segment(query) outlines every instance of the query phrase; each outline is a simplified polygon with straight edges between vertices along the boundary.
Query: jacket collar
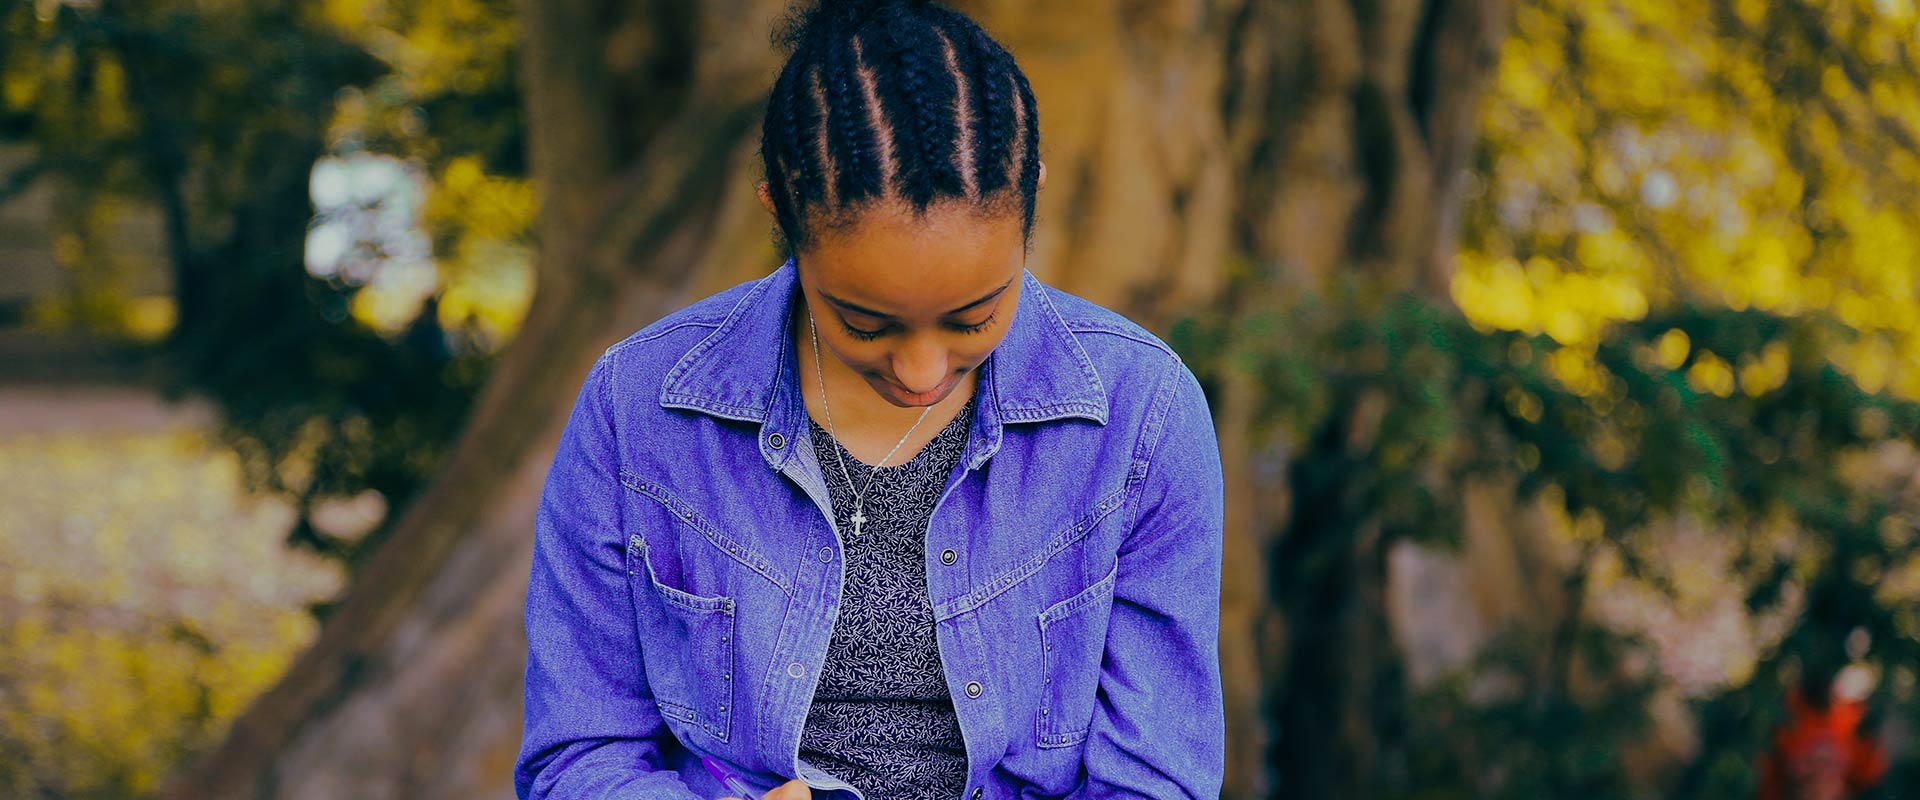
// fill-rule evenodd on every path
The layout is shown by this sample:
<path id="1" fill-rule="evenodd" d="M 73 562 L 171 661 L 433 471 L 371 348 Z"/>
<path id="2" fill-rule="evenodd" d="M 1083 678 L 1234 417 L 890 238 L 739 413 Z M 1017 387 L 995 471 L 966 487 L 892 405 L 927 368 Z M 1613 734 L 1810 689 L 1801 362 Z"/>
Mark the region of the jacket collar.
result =
<path id="1" fill-rule="evenodd" d="M 664 378 L 659 400 L 663 407 L 691 409 L 719 417 L 761 424 L 759 448 L 770 466 L 778 470 L 797 448 L 787 444 L 807 435 L 805 408 L 787 325 L 800 303 L 795 263 L 791 258 L 774 272 L 755 282 L 714 331 L 685 354 Z M 965 457 L 969 469 L 978 468 L 999 446 L 1004 424 L 1037 423 L 1078 416 L 1105 425 L 1108 412 L 1107 397 L 1097 371 L 1036 277 L 1023 269 L 1022 294 L 1007 334 L 982 365 L 974 420 Z"/>

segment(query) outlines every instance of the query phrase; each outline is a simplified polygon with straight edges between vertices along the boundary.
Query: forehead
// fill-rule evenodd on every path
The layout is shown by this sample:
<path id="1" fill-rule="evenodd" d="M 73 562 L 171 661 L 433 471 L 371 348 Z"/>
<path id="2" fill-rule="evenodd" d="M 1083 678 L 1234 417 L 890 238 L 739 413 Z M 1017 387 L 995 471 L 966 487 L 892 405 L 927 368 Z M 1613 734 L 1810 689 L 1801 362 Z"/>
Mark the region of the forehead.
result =
<path id="1" fill-rule="evenodd" d="M 810 248 L 799 256 L 817 288 L 834 297 L 898 317 L 938 316 L 981 297 L 1019 274 L 1024 265 L 1025 249 L 1019 217 L 981 213 L 963 204 L 935 204 L 923 215 L 915 215 L 901 203 L 871 206 L 846 225 L 815 231 Z"/>

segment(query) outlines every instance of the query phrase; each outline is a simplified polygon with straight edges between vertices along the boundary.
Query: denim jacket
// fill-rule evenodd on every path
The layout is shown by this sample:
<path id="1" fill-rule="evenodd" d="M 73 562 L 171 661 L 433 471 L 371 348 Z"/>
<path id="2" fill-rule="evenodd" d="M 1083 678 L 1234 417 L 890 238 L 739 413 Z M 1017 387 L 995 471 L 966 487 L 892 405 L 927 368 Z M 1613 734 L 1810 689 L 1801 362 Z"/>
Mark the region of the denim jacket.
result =
<path id="1" fill-rule="evenodd" d="M 590 370 L 564 430 L 536 514 L 534 553 L 526 605 L 525 727 L 514 775 L 519 798 L 709 800 L 729 795 L 702 767 L 700 756 L 719 758 L 761 792 L 798 777 L 820 798 L 866 798 L 849 783 L 799 758 L 799 743 L 844 589 L 841 540 L 811 443 L 787 321 L 800 303 L 792 260 L 773 273 L 680 308 L 606 350 Z M 968 442 L 932 512 L 923 556 L 941 661 L 965 743 L 969 775 L 963 798 L 1218 798 L 1224 771 L 1224 713 L 1218 651 L 1224 495 L 1219 450 L 1206 399 L 1193 373 L 1163 341 L 1112 311 L 1041 283 L 1028 271 L 1009 331 L 982 366 Z"/>

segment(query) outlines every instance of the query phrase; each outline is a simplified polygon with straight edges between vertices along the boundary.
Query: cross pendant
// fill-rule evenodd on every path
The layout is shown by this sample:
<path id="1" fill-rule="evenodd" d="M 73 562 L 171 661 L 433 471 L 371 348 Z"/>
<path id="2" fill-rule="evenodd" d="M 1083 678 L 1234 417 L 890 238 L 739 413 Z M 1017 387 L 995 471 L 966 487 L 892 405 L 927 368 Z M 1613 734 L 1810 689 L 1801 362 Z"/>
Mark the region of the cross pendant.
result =
<path id="1" fill-rule="evenodd" d="M 867 518 L 861 510 L 856 509 L 854 513 L 850 518 L 854 525 L 853 533 L 856 537 L 862 535 L 862 526 Z"/>

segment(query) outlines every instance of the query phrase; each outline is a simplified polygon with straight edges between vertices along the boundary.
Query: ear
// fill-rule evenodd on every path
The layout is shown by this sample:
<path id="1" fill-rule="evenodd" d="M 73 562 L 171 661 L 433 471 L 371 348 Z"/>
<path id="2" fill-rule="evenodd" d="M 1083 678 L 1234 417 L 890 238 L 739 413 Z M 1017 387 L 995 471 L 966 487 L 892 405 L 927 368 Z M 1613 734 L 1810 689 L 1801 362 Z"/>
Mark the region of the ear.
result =
<path id="1" fill-rule="evenodd" d="M 763 180 L 758 183 L 756 191 L 759 201 L 769 214 L 777 216 L 771 196 L 768 182 Z"/>
<path id="2" fill-rule="evenodd" d="M 1036 185 L 1036 191 L 1044 188 L 1046 181 L 1047 172 L 1045 162 L 1042 160 L 1038 162 L 1038 173 Z"/>

